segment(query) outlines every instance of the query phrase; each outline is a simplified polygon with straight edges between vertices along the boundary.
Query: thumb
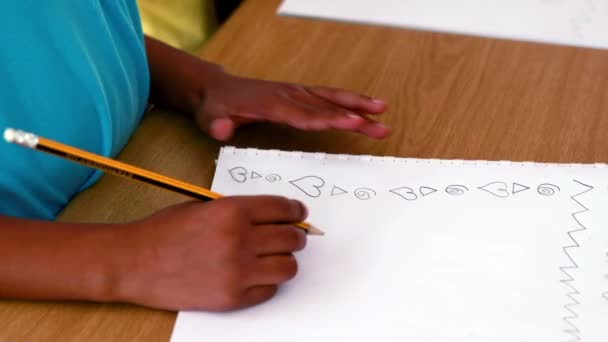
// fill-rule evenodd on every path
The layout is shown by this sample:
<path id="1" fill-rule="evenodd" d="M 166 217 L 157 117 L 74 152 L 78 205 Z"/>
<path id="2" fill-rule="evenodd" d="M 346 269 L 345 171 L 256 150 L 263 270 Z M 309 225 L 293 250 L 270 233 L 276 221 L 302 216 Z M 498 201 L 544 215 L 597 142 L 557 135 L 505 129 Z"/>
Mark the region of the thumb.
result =
<path id="1" fill-rule="evenodd" d="M 221 117 L 210 115 L 205 115 L 203 116 L 199 116 L 198 122 L 201 129 L 215 139 L 222 141 L 225 141 L 229 139 L 233 136 L 235 129 L 235 124 L 233 120 L 227 117 Z"/>
<path id="2" fill-rule="evenodd" d="M 229 118 L 219 118 L 212 120 L 209 131 L 209 134 L 214 138 L 221 141 L 226 141 L 232 137 L 235 129 L 235 123 Z"/>

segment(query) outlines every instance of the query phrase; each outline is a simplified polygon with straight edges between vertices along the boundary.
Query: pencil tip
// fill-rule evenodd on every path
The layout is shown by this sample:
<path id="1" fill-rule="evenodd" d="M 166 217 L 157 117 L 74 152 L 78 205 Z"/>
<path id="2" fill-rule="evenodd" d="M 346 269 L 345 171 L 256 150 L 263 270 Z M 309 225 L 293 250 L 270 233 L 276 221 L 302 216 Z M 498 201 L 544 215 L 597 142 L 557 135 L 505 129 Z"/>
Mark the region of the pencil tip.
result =
<path id="1" fill-rule="evenodd" d="M 309 235 L 313 235 L 322 236 L 326 234 L 321 230 L 313 226 L 310 226 L 308 229 L 308 233 Z"/>

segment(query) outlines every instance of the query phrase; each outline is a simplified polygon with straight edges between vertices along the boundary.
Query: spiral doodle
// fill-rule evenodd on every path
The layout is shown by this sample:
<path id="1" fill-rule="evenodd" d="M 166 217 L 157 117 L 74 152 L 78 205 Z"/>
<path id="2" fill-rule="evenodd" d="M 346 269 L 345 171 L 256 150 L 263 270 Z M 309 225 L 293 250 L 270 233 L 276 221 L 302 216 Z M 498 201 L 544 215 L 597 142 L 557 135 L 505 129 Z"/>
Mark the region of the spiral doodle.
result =
<path id="1" fill-rule="evenodd" d="M 561 191 L 560 187 L 556 185 L 547 183 L 545 183 L 538 186 L 537 191 L 540 195 L 545 196 L 552 196 Z"/>
<path id="2" fill-rule="evenodd" d="M 266 181 L 271 182 L 271 183 L 278 182 L 282 180 L 281 176 L 277 174 L 270 174 L 265 177 Z"/>
<path id="3" fill-rule="evenodd" d="M 364 188 L 359 188 L 354 190 L 354 194 L 358 199 L 363 200 L 368 200 L 373 196 L 371 195 L 376 196 L 376 191 L 372 190 L 374 189 Z"/>
<path id="4" fill-rule="evenodd" d="M 451 185 L 447 187 L 446 186 L 445 192 L 450 195 L 456 196 L 460 196 L 465 194 L 468 190 L 469 191 L 468 187 L 467 187 L 463 185 Z"/>

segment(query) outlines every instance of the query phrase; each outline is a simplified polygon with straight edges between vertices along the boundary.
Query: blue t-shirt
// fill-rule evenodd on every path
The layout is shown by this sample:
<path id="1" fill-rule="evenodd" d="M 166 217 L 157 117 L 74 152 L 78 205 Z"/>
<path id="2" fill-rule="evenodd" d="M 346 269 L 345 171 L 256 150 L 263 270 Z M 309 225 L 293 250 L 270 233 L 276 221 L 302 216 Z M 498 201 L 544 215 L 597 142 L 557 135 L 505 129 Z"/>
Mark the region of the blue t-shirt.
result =
<path id="1" fill-rule="evenodd" d="M 115 156 L 124 146 L 139 122 L 146 105 L 149 92 L 149 75 L 142 32 L 135 0 L 19 0 L 0 3 L 0 116 L 0 133 L 7 127 L 25 130 L 69 145 L 107 156 Z M 21 217 L 53 219 L 73 196 L 97 180 L 100 173 L 63 159 L 0 141 L 1 166 L 0 171 L 0 214 Z"/>

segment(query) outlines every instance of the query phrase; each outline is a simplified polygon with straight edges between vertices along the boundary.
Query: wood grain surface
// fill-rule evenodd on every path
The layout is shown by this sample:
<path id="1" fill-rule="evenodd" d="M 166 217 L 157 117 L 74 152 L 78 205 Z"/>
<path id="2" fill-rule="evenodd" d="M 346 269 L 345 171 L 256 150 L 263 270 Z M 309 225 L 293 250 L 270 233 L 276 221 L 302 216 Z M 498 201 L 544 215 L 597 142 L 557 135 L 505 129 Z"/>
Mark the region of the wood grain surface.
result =
<path id="1" fill-rule="evenodd" d="M 222 64 L 227 70 L 240 75 L 274 80 L 341 87 L 369 94 L 387 100 L 391 109 L 381 120 L 393 128 L 392 136 L 384 141 L 373 141 L 355 134 L 334 132 L 306 133 L 270 125 L 257 125 L 242 129 L 228 145 L 248 147 L 428 158 L 478 159 L 555 162 L 608 162 L 608 51 L 575 48 L 480 38 L 315 20 L 275 16 L 280 0 L 248 0 L 201 51 L 202 58 Z M 0 301 L 0 341 L 73 341 L 168 341 L 176 313 L 151 310 L 120 304 L 62 303 L 35 303 L 15 301 Z M 204 136 L 185 118 L 157 110 L 148 115 L 118 159 L 206 187 L 210 187 L 220 144 Z M 139 218 L 165 206 L 186 200 L 182 196 L 105 175 L 99 183 L 75 198 L 60 217 L 63 221 L 102 222 L 122 222 Z"/>

